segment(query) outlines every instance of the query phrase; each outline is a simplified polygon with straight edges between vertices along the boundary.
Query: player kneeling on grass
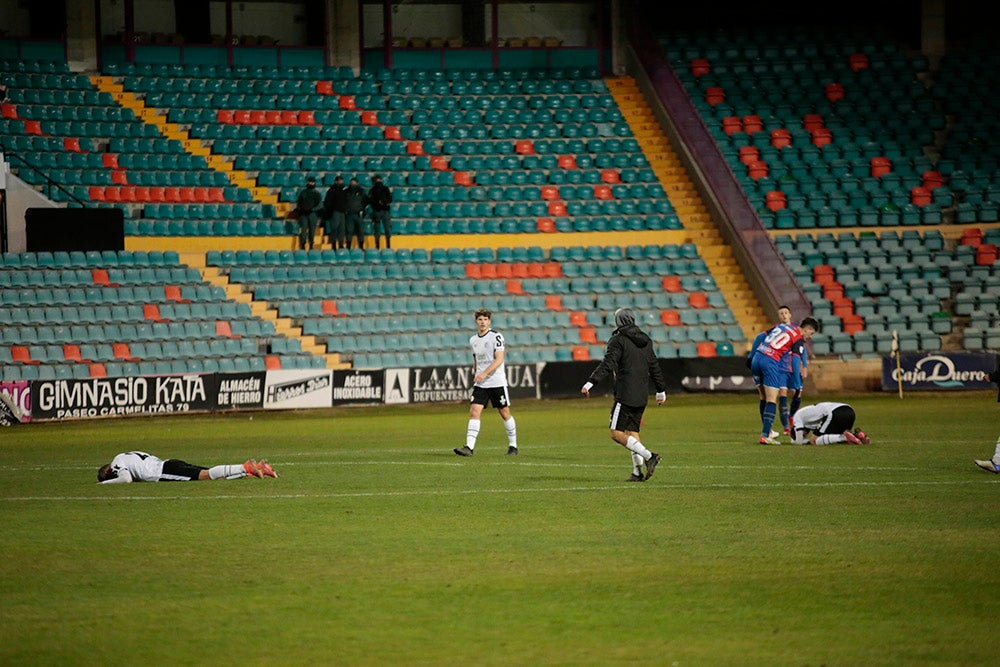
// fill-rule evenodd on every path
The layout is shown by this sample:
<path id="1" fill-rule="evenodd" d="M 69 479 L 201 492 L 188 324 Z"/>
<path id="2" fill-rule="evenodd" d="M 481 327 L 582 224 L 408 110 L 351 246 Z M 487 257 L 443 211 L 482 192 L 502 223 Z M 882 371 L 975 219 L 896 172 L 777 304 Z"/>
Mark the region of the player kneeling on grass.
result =
<path id="1" fill-rule="evenodd" d="M 974 463 L 983 470 L 996 474 L 1000 474 L 1000 437 L 998 437 L 996 442 L 994 454 L 991 459 L 985 460 L 974 460 Z M 988 375 L 990 382 L 1000 385 L 1000 357 L 998 357 L 997 367 Z M 997 401 L 1000 402 L 1000 391 L 998 391 Z"/>
<path id="2" fill-rule="evenodd" d="M 605 357 L 581 389 L 581 393 L 589 397 L 590 389 L 608 375 L 613 373 L 615 379 L 614 398 L 610 421 L 610 434 L 612 439 L 630 451 L 633 465 L 633 473 L 626 481 L 640 482 L 650 479 L 661 457 L 647 449 L 639 439 L 639 432 L 644 411 L 648 401 L 649 382 L 651 378 L 656 388 L 656 401 L 659 406 L 666 401 L 665 380 L 654 352 L 651 338 L 635 325 L 635 315 L 631 309 L 619 308 L 614 314 L 616 327 L 608 341 Z M 646 467 L 645 475 L 642 470 L 644 462 Z"/>
<path id="3" fill-rule="evenodd" d="M 242 464 L 220 465 L 209 468 L 195 465 L 176 459 L 162 460 L 155 456 L 141 451 L 134 451 L 119 454 L 108 464 L 101 466 L 98 471 L 98 481 L 103 484 L 141 482 L 178 481 L 197 481 L 251 477 L 277 477 L 277 473 L 267 461 L 249 460 Z"/>
<path id="4" fill-rule="evenodd" d="M 860 429 L 853 429 L 856 417 L 854 409 L 850 405 L 834 402 L 823 402 L 802 407 L 791 418 L 791 435 L 793 444 L 804 444 L 823 445 L 843 443 L 854 444 L 871 444 L 871 438 Z"/>

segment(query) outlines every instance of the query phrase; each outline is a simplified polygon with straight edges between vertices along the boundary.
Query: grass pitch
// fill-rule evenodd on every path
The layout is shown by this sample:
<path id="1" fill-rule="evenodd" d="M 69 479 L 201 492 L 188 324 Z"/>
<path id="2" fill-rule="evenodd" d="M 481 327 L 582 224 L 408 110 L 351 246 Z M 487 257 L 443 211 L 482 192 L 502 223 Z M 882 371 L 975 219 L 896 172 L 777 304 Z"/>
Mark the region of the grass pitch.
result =
<path id="1" fill-rule="evenodd" d="M 450 451 L 464 442 L 466 406 L 443 405 L 115 420 L 25 426 L 0 432 L 0 510 L 4 519 L 0 573 L 0 664 L 203 665 L 247 664 L 412 665 L 859 665 L 996 664 L 1000 479 L 976 468 L 971 459 L 990 457 L 998 430 L 993 394 L 823 396 L 850 401 L 875 443 L 868 447 L 757 446 L 757 402 L 749 396 L 671 396 L 664 407 L 648 407 L 642 440 L 664 459 L 649 483 L 626 483 L 630 458 L 606 434 L 610 398 L 518 403 L 514 407 L 522 454 L 506 458 L 506 437 L 494 410 L 486 414 L 475 457 L 460 459 Z M 140 449 L 205 465 L 268 457 L 280 479 L 98 486 L 95 469 L 119 451 Z"/>

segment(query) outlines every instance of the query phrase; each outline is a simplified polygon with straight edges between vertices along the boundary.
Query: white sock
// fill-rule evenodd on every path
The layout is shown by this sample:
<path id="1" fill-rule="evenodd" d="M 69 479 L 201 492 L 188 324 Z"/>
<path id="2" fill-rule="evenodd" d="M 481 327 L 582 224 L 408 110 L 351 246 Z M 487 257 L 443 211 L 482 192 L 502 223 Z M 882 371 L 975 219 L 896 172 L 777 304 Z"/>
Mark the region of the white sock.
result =
<path id="1" fill-rule="evenodd" d="M 508 438 L 508 443 L 510 447 L 518 448 L 517 447 L 516 424 L 513 416 L 512 416 L 502 423 L 506 430 Z"/>
<path id="2" fill-rule="evenodd" d="M 468 423 L 466 445 L 469 449 L 474 449 L 480 429 L 481 419 L 470 419 Z"/>
<path id="3" fill-rule="evenodd" d="M 221 465 L 215 466 L 209 469 L 210 479 L 215 480 L 223 478 L 230 479 L 242 478 L 248 476 L 241 464 L 236 465 Z"/>
<path id="4" fill-rule="evenodd" d="M 1000 465 L 1000 437 L 998 437 L 996 444 L 994 456 L 992 458 L 992 462 L 995 464 Z"/>
<path id="5" fill-rule="evenodd" d="M 647 449 L 644 446 L 635 436 L 629 436 L 625 446 L 630 451 L 642 458 L 643 461 L 648 461 L 651 457 L 651 452 Z"/>
<path id="6" fill-rule="evenodd" d="M 634 452 L 629 452 L 633 463 L 633 474 L 637 475 L 642 476 L 642 470 L 643 458 L 638 454 Z"/>
<path id="7" fill-rule="evenodd" d="M 843 443 L 847 441 L 846 437 L 842 434 L 830 434 L 817 437 L 816 445 L 823 445 Z"/>

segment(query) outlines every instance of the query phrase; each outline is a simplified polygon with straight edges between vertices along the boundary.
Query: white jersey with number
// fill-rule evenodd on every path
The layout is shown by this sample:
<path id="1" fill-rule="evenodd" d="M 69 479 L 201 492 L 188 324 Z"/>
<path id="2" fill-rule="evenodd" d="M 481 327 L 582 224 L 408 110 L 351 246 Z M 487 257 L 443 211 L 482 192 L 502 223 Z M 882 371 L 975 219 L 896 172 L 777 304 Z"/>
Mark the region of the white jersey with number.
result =
<path id="1" fill-rule="evenodd" d="M 821 402 L 816 404 L 805 406 L 796 411 L 793 417 L 794 432 L 792 438 L 797 445 L 808 441 L 809 432 L 820 434 L 825 432 L 833 417 L 834 410 L 847 404 L 836 402 Z"/>
<path id="2" fill-rule="evenodd" d="M 157 482 L 161 478 L 164 462 L 156 456 L 140 451 L 134 451 L 117 455 L 111 462 L 111 467 L 117 476 L 102 483 L 153 482 Z"/>
<path id="3" fill-rule="evenodd" d="M 475 361 L 476 375 L 478 375 L 487 369 L 494 361 L 496 353 L 506 350 L 503 335 L 496 331 L 491 329 L 481 337 L 478 333 L 470 337 L 470 344 Z M 481 382 L 476 385 L 485 388 L 506 387 L 507 383 L 504 363 L 502 362 L 496 369 Z"/>

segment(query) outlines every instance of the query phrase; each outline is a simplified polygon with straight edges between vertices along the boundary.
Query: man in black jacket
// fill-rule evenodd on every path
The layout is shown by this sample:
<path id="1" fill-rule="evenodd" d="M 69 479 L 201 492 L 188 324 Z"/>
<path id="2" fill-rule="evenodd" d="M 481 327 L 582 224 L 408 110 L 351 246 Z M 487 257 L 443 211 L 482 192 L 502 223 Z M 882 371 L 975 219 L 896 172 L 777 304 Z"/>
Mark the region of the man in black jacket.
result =
<path id="1" fill-rule="evenodd" d="M 619 308 L 615 313 L 616 328 L 608 341 L 604 359 L 591 375 L 580 391 L 588 397 L 591 388 L 612 372 L 615 378 L 614 402 L 610 420 L 610 435 L 613 440 L 630 451 L 633 463 L 633 472 L 627 481 L 644 482 L 651 477 L 661 457 L 647 449 L 638 438 L 644 411 L 648 401 L 649 380 L 652 379 L 656 389 L 656 401 L 659 406 L 666 400 L 664 377 L 654 352 L 651 339 L 635 325 L 635 316 L 630 308 Z M 641 469 L 644 461 L 646 468 L 645 475 Z"/>
<path id="2" fill-rule="evenodd" d="M 392 194 L 388 187 L 383 184 L 381 176 L 375 175 L 373 179 L 373 184 L 368 193 L 367 198 L 372 210 L 372 219 L 376 250 L 380 247 L 380 237 L 383 230 L 386 238 L 386 249 L 391 247 L 392 226 L 390 212 L 390 205 L 392 201 Z"/>
<path id="3" fill-rule="evenodd" d="M 334 249 L 347 248 L 346 221 L 346 212 L 347 208 L 346 191 L 342 176 L 337 175 L 332 186 L 328 189 L 324 201 L 324 207 L 328 222 L 328 233 Z"/>
<path id="4" fill-rule="evenodd" d="M 307 180 L 306 188 L 299 193 L 296 205 L 296 211 L 298 215 L 299 229 L 299 245 L 300 249 L 313 248 L 316 228 L 322 201 L 320 193 L 316 188 L 316 179 L 310 176 Z"/>

